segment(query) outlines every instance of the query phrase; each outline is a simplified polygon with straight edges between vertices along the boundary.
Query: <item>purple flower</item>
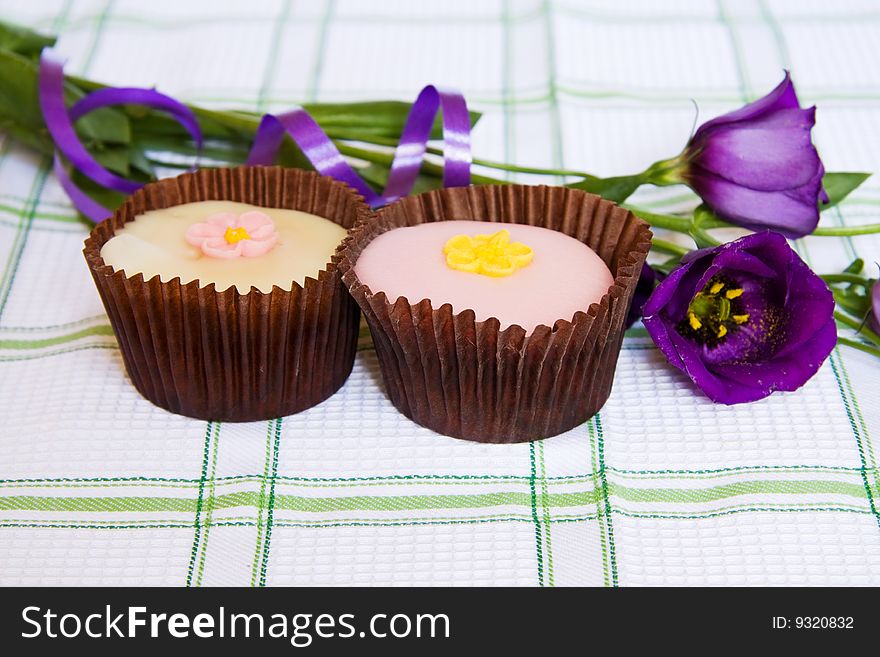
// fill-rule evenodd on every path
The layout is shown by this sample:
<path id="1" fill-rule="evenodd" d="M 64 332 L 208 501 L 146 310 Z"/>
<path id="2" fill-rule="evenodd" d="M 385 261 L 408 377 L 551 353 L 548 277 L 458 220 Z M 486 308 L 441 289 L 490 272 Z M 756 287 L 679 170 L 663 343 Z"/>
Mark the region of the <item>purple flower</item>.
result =
<path id="1" fill-rule="evenodd" d="M 871 293 L 871 306 L 872 310 L 870 318 L 871 327 L 874 332 L 880 334 L 880 281 L 873 282 Z"/>
<path id="2" fill-rule="evenodd" d="M 791 391 L 800 387 L 815 374 L 836 343 L 836 327 L 833 318 L 834 300 L 827 286 L 794 252 L 781 235 L 765 230 L 717 247 L 693 252 L 658 286 L 644 307 L 643 322 L 651 337 L 672 365 L 686 373 L 707 396 L 718 403 L 733 404 L 759 400 L 778 390 Z"/>
<path id="3" fill-rule="evenodd" d="M 801 109 L 790 77 L 787 71 L 783 82 L 766 96 L 735 111 L 713 119 L 700 126 L 686 147 L 683 156 L 687 166 L 680 176 L 716 214 L 733 223 L 754 230 L 773 229 L 792 239 L 812 233 L 819 221 L 818 200 L 829 201 L 822 188 L 824 168 L 811 139 L 811 130 L 815 123 L 815 107 Z"/>
<path id="4" fill-rule="evenodd" d="M 654 289 L 657 278 L 657 274 L 654 269 L 644 262 L 641 273 L 635 289 L 631 307 L 625 321 L 625 328 L 631 327 L 642 315 L 642 308 L 650 296 Z"/>

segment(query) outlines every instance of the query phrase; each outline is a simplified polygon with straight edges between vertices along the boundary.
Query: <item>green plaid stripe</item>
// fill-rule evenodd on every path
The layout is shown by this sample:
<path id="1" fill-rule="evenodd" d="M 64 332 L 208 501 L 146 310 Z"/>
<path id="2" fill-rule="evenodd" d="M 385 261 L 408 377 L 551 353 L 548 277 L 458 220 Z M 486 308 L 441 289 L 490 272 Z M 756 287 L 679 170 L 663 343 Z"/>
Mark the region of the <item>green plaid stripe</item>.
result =
<path id="1" fill-rule="evenodd" d="M 202 479 L 174 481 L 142 478 L 73 480 L 20 480 L 1 483 L 0 511 L 71 512 L 165 512 L 196 513 L 195 527 L 211 525 L 211 514 L 227 509 L 251 508 L 259 511 L 253 521 L 270 531 L 269 509 L 313 513 L 446 511 L 462 509 L 468 512 L 503 506 L 519 508 L 538 525 L 555 520 L 557 510 L 583 506 L 594 518 L 607 514 L 608 500 L 612 496 L 620 507 L 638 514 L 640 504 L 652 505 L 651 513 L 691 513 L 684 509 L 691 505 L 706 505 L 699 513 L 763 505 L 763 501 L 741 502 L 752 495 L 781 496 L 780 507 L 803 508 L 822 504 L 810 496 L 833 496 L 837 505 L 849 505 L 865 513 L 873 513 L 872 499 L 878 494 L 878 486 L 863 487 L 860 468 L 753 468 L 744 472 L 726 471 L 710 474 L 678 470 L 673 483 L 668 471 L 644 472 L 634 475 L 610 470 L 615 477 L 603 484 L 601 474 L 563 478 L 535 477 L 493 477 L 458 479 L 449 477 L 379 478 L 372 481 L 348 480 L 294 479 L 271 474 L 277 465 L 273 447 L 278 441 L 277 422 L 272 439 L 267 474 L 207 479 L 208 468 L 216 469 L 216 444 L 220 427 L 209 428 L 205 466 Z M 449 491 L 441 494 L 419 491 L 417 487 Z M 540 452 L 541 442 L 531 446 L 530 453 Z M 261 541 L 258 551 L 262 556 L 266 541 Z M 135 487 L 137 496 L 128 492 Z"/>
<path id="2" fill-rule="evenodd" d="M 218 533 L 244 527 L 254 539 L 249 554 L 237 555 L 247 561 L 251 585 L 262 586 L 272 579 L 273 534 L 297 529 L 482 525 L 517 525 L 534 534 L 535 585 L 559 585 L 565 554 L 563 527 L 596 528 L 598 540 L 590 547 L 600 561 L 604 585 L 628 583 L 620 525 L 625 521 L 703 520 L 747 514 L 847 514 L 879 522 L 880 476 L 869 430 L 870 423 L 847 368 L 849 354 L 839 349 L 830 360 L 836 391 L 851 426 L 861 464 L 735 465 L 725 468 L 629 469 L 609 461 L 606 437 L 613 434 L 606 414 L 598 415 L 580 430 L 590 453 L 576 474 L 554 475 L 554 442 L 530 444 L 519 472 L 468 475 L 402 474 L 383 476 L 315 477 L 285 475 L 281 447 L 297 439 L 297 419 L 270 421 L 262 425 L 262 471 L 218 476 L 220 459 L 236 441 L 218 422 L 204 425 L 202 450 L 191 477 L 48 477 L 0 479 L 0 528 L 192 530 L 184 582 L 196 587 L 210 580 Z M 880 13 L 860 12 L 818 18 L 805 10 L 777 17 L 768 3 L 759 1 L 757 16 L 731 16 L 730 4 L 719 0 L 713 10 L 692 14 L 647 11 L 638 15 L 547 0 L 527 6 L 503 0 L 498 11 L 472 17 L 441 15 L 418 19 L 341 11 L 338 3 L 328 2 L 305 13 L 298 3 L 281 2 L 278 15 L 271 12 L 198 18 L 200 22 L 261 24 L 271 42 L 255 100 L 252 90 L 198 88 L 185 96 L 265 109 L 307 100 L 343 97 L 347 90 L 332 88 L 324 77 L 328 46 L 335 26 L 399 23 L 402 28 L 421 20 L 452 25 L 475 22 L 502 28 L 499 88 L 478 89 L 468 94 L 471 103 L 503 121 L 504 159 L 517 162 L 515 143 L 518 116 L 535 111 L 548 119 L 551 137 L 543 155 L 555 166 L 566 167 L 562 106 L 620 107 L 629 112 L 647 112 L 697 96 L 704 101 L 734 105 L 763 91 L 752 87 L 739 26 L 762 27 L 774 37 L 781 66 L 791 61 L 784 33 L 788 25 L 880 20 Z M 559 76 L 554 29 L 560 19 L 612 25 L 686 24 L 723 26 L 740 89 L 647 89 L 625 84 L 614 85 Z M 0 228 L 15 233 L 0 279 L 0 364 L 51 358 L 80 351 L 116 349 L 106 317 L 90 317 L 44 326 L 16 326 L 3 319 L 3 310 L 16 285 L 15 275 L 31 234 L 58 233 L 84 234 L 85 226 L 66 205 L 42 200 L 49 169 L 42 164 L 27 195 L 0 194 Z M 84 70 L 96 55 L 103 31 L 110 29 L 157 32 L 186 27 L 186 20 L 136 15 L 130 7 L 118 10 L 109 2 L 97 14 L 80 14 L 66 25 L 71 30 L 93 31 Z M 278 68 L 278 51 L 292 17 L 317 31 L 313 66 L 301 89 L 276 89 L 284 80 Z M 545 80 L 534 84 L 519 84 L 512 59 L 520 44 L 518 28 L 539 24 L 547 55 Z M 832 215 L 837 224 L 875 214 L 880 201 L 877 182 L 871 182 Z M 876 90 L 840 87 L 801 89 L 812 99 L 844 107 L 880 98 Z M 661 212 L 692 207 L 697 199 L 687 191 L 658 189 L 641 192 L 639 203 Z M 630 351 L 654 348 L 639 330 L 629 333 L 624 348 Z M 842 241 L 849 256 L 855 257 L 856 241 Z M 363 339 L 361 359 L 375 359 Z M 401 90 L 374 89 L 376 97 Z M 63 26 L 70 2 L 56 20 Z M 809 260 L 807 244 L 800 253 Z"/>

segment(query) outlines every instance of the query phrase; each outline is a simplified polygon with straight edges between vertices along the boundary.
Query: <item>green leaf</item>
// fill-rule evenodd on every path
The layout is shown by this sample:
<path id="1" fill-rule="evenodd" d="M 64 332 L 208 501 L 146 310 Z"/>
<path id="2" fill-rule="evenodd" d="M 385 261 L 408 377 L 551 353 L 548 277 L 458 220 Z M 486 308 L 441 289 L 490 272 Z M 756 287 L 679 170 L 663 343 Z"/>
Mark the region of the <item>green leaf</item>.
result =
<path id="1" fill-rule="evenodd" d="M 125 200 L 125 195 L 108 189 L 98 185 L 83 175 L 78 171 L 74 170 L 72 173 L 72 179 L 82 191 L 86 192 L 91 198 L 111 210 L 115 210 Z"/>
<path id="2" fill-rule="evenodd" d="M 636 175 L 601 178 L 588 175 L 584 180 L 569 184 L 568 187 L 585 191 L 601 196 L 606 199 L 616 203 L 621 203 L 634 193 L 643 182 L 641 174 Z"/>
<path id="3" fill-rule="evenodd" d="M 698 248 L 702 248 L 718 246 L 721 243 L 708 233 L 705 227 L 707 223 L 712 221 L 716 216 L 706 205 L 702 204 L 695 209 L 692 222 L 689 233 L 694 240 Z"/>
<path id="4" fill-rule="evenodd" d="M 92 154 L 95 159 L 104 167 L 117 174 L 125 177 L 130 175 L 129 152 L 128 148 L 121 146 L 115 146 L 95 150 Z"/>
<path id="5" fill-rule="evenodd" d="M 358 174 L 372 187 L 378 190 L 382 190 L 386 185 L 389 173 L 387 166 L 380 164 L 373 163 L 357 169 Z M 421 174 L 417 176 L 413 189 L 411 193 L 416 194 L 441 188 L 443 187 L 442 178 L 432 175 Z"/>
<path id="6" fill-rule="evenodd" d="M 130 168 L 136 172 L 140 172 L 146 180 L 156 180 L 155 171 L 147 155 L 146 150 L 141 143 L 133 142 L 129 146 L 129 156 Z"/>
<path id="7" fill-rule="evenodd" d="M 819 203 L 820 211 L 824 211 L 838 204 L 870 177 L 871 173 L 841 172 L 829 172 L 824 175 L 822 183 L 825 190 L 829 198 L 829 203 Z"/>
<path id="8" fill-rule="evenodd" d="M 124 113 L 114 108 L 107 107 L 93 111 L 75 123 L 76 131 L 87 148 L 92 143 L 128 144 L 131 139 L 131 131 L 129 122 Z"/>
<path id="9" fill-rule="evenodd" d="M 871 304 L 868 295 L 859 294 L 855 292 L 832 287 L 832 294 L 837 305 L 844 310 L 854 316 L 862 319 L 871 311 Z"/>
<path id="10" fill-rule="evenodd" d="M 0 128 L 47 155 L 52 152 L 52 142 L 42 121 L 40 109 L 37 100 L 37 85 L 36 64 L 22 56 L 10 51 L 0 51 Z"/>
<path id="11" fill-rule="evenodd" d="M 844 269 L 844 273 L 860 274 L 864 267 L 864 262 L 862 258 L 857 258 Z"/>
<path id="12" fill-rule="evenodd" d="M 26 27 L 0 21 L 0 49 L 16 53 L 24 57 L 37 59 L 43 48 L 53 46 L 56 41 L 56 37 L 43 35 L 33 31 Z"/>
<path id="13" fill-rule="evenodd" d="M 19 139 L 45 153 L 52 153 L 52 143 L 42 118 L 38 95 L 38 67 L 37 63 L 11 51 L 0 50 L 0 127 Z M 121 112 L 112 108 L 101 108 L 78 121 L 76 127 L 87 148 L 103 143 L 114 144 L 125 144 L 130 140 L 131 134 L 127 117 Z M 68 107 L 85 95 L 81 89 L 68 81 L 65 85 L 65 99 Z"/>
<path id="14" fill-rule="evenodd" d="M 329 104 L 307 104 L 303 106 L 322 127 L 328 133 L 337 128 L 343 128 L 349 131 L 359 131 L 366 137 L 371 136 L 399 138 L 411 107 L 410 103 L 395 101 L 369 101 L 364 102 Z M 442 138 L 442 125 L 439 113 L 434 122 L 431 135 L 432 140 Z M 472 128 L 482 116 L 478 111 L 469 113 Z"/>

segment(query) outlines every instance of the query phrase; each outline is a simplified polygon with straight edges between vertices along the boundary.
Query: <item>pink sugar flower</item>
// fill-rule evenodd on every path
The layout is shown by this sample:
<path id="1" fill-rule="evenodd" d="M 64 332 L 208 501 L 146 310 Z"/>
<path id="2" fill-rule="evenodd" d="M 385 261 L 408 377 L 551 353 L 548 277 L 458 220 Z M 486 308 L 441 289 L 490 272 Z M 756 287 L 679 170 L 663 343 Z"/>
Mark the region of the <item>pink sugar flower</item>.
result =
<path id="1" fill-rule="evenodd" d="M 271 218 L 265 213 L 258 211 L 249 211 L 239 215 L 229 212 L 218 213 L 209 217 L 203 222 L 195 223 L 187 229 L 185 237 L 189 244 L 200 249 L 207 256 L 216 258 L 231 259 L 242 257 L 258 257 L 265 254 L 274 247 L 278 240 L 277 230 Z"/>

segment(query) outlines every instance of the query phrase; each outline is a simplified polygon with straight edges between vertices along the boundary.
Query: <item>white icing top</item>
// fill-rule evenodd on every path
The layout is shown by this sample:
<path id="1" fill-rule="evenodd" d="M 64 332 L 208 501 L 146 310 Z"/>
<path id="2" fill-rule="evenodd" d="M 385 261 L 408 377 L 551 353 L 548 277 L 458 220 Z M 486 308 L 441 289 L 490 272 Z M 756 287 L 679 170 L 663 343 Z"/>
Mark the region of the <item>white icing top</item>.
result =
<path id="1" fill-rule="evenodd" d="M 183 285 L 197 279 L 202 287 L 214 283 L 218 292 L 235 285 L 240 294 L 247 294 L 252 286 L 265 293 L 271 292 L 273 285 L 290 291 L 293 282 L 303 285 L 307 277 L 317 278 L 318 272 L 325 268 L 336 248 L 346 235 L 346 229 L 322 217 L 294 210 L 266 208 L 228 201 L 203 201 L 150 211 L 138 216 L 119 230 L 100 250 L 106 264 L 131 276 L 141 273 L 147 280 L 158 274 L 164 283 L 179 276 Z M 207 256 L 200 248 L 187 242 L 186 233 L 190 227 L 220 213 L 233 213 L 237 215 L 256 210 L 269 215 L 277 230 L 278 239 L 268 251 L 256 257 L 219 258 Z"/>

